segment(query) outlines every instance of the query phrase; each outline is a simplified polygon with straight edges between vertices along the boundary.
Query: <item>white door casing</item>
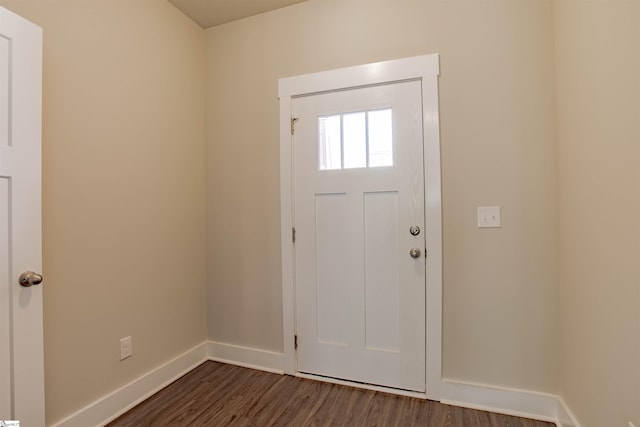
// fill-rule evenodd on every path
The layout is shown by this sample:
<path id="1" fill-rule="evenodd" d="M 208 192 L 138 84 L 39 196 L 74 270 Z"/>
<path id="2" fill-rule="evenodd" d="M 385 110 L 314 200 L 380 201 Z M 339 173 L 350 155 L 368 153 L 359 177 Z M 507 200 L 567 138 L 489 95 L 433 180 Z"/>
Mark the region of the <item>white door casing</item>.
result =
<path id="1" fill-rule="evenodd" d="M 297 368 L 299 372 L 421 392 L 425 392 L 425 260 L 424 255 L 424 198 L 421 81 L 415 80 L 298 97 L 293 99 L 293 113 L 296 118 L 294 140 L 294 219 L 296 232 L 295 257 Z M 408 231 L 414 224 L 421 231 L 415 236 Z M 417 251 L 413 258 L 409 253 L 412 248 Z"/>
<path id="2" fill-rule="evenodd" d="M 422 118 L 424 177 L 425 244 L 428 254 L 426 261 L 426 397 L 439 401 L 441 394 L 442 371 L 441 364 L 442 333 L 442 237 L 438 91 L 439 58 L 437 54 L 381 62 L 287 78 L 279 79 L 280 115 L 281 220 L 282 269 L 283 279 L 283 322 L 285 373 L 298 374 L 293 338 L 296 331 L 296 295 L 295 276 L 296 272 L 295 249 L 292 239 L 292 228 L 294 224 L 294 165 L 291 128 L 292 108 L 296 99 L 305 96 L 327 92 L 413 80 L 420 81 L 422 93 Z"/>
<path id="3" fill-rule="evenodd" d="M 0 419 L 16 419 L 26 426 L 44 426 L 44 375 L 43 350 L 42 286 L 23 287 L 17 282 L 21 273 L 27 271 L 41 272 L 41 111 L 42 77 L 42 29 L 0 6 Z"/>

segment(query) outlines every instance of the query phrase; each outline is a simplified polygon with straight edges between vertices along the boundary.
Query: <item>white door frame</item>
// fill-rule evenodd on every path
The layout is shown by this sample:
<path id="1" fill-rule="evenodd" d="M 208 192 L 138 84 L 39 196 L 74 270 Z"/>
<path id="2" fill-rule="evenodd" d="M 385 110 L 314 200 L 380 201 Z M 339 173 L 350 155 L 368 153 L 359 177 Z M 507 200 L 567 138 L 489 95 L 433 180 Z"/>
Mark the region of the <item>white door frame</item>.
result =
<path id="1" fill-rule="evenodd" d="M 425 198 L 426 244 L 427 248 L 426 278 L 426 397 L 433 400 L 441 400 L 442 363 L 442 224 L 438 85 L 439 67 L 439 54 L 427 55 L 381 62 L 279 79 L 280 119 L 280 186 L 281 208 L 281 236 L 284 360 L 284 372 L 293 375 L 297 372 L 294 347 L 295 321 L 294 245 L 292 235 L 294 213 L 293 194 L 293 167 L 291 122 L 292 100 L 300 96 L 323 92 L 409 80 L 420 80 L 422 84 Z"/>

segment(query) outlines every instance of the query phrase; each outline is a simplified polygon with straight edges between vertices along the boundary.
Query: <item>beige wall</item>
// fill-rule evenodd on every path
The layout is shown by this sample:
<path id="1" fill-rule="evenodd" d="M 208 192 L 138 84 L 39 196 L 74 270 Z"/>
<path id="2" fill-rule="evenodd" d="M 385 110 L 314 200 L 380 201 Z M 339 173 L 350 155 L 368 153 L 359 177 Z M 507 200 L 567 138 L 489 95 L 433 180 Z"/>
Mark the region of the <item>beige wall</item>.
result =
<path id="1" fill-rule="evenodd" d="M 44 27 L 44 242 L 47 423 L 53 423 L 204 340 L 206 327 L 211 340 L 275 351 L 282 351 L 277 78 L 376 61 L 437 52 L 441 55 L 440 101 L 442 144 L 444 243 L 444 375 L 451 379 L 561 393 L 585 427 L 640 425 L 640 313 L 638 242 L 640 238 L 639 101 L 640 97 L 639 4 L 633 0 L 594 2 L 556 0 L 315 0 L 203 31 L 165 2 L 153 0 L 0 0 L 1 4 Z M 475 225 L 476 206 L 502 205 L 502 229 L 478 230 Z M 118 339 L 128 334 L 134 336 L 134 358 L 119 362 Z M 207 214 L 204 208 L 205 166 Z M 209 270 L 205 289 L 205 262 Z"/>
<path id="2" fill-rule="evenodd" d="M 561 350 L 562 395 L 584 427 L 616 426 L 625 427 L 630 420 L 640 427 L 640 99 L 640 2 L 613 0 L 608 2 L 557 1 L 554 8 L 556 39 L 559 181 L 559 203 L 560 307 L 563 343 Z"/>
<path id="3" fill-rule="evenodd" d="M 30 0 L 0 0 L 0 4 L 44 27 L 44 100 L 43 171 L 46 401 L 47 421 L 50 425 L 203 341 L 206 335 L 204 209 L 204 99 L 202 93 L 204 85 L 203 31 L 168 3 L 155 0 Z M 119 338 L 132 334 L 134 356 L 123 362 L 119 361 Z"/>
<path id="4" fill-rule="evenodd" d="M 438 52 L 441 56 L 440 100 L 441 110 L 444 236 L 444 373 L 447 378 L 542 391 L 557 391 L 556 348 L 557 343 L 556 276 L 556 176 L 553 43 L 551 2 L 537 0 L 515 1 L 312 0 L 302 4 L 206 30 L 207 82 L 207 159 L 209 302 L 208 329 L 211 340 L 282 352 L 281 287 L 279 229 L 279 158 L 277 78 L 382 60 Z M 476 206 L 501 205 L 503 228 L 491 230 L 476 229 Z"/>

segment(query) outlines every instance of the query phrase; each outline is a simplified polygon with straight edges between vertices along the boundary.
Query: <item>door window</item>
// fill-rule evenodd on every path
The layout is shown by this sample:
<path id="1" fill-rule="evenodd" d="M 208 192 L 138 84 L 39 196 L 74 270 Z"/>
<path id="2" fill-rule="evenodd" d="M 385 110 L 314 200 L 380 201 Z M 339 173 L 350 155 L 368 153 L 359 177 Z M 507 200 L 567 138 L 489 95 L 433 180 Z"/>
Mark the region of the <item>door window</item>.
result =
<path id="1" fill-rule="evenodd" d="M 371 110 L 324 116 L 318 117 L 318 157 L 320 170 L 331 170 L 393 166 L 393 141 L 392 108 L 376 110 Z"/>

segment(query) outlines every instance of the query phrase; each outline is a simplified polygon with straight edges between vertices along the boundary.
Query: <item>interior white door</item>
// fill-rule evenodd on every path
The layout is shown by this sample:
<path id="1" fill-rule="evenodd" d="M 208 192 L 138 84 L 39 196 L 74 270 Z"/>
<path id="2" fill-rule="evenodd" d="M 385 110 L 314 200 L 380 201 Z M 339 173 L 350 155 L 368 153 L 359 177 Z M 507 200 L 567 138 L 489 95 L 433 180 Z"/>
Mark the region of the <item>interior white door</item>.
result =
<path id="1" fill-rule="evenodd" d="M 409 81 L 305 96 L 293 99 L 293 114 L 297 118 L 293 143 L 294 163 L 295 280 L 296 298 L 297 368 L 301 372 L 409 390 L 425 391 L 425 263 L 422 93 L 420 81 Z"/>
<path id="2" fill-rule="evenodd" d="M 38 285 L 25 287 L 19 284 L 19 278 L 23 272 L 41 272 L 41 105 L 42 79 L 42 32 L 40 28 L 0 6 L 0 420 L 19 420 L 23 426 L 44 426 L 44 377 L 43 354 L 42 287 Z M 38 281 L 36 276 L 32 276 L 32 282 Z"/>

